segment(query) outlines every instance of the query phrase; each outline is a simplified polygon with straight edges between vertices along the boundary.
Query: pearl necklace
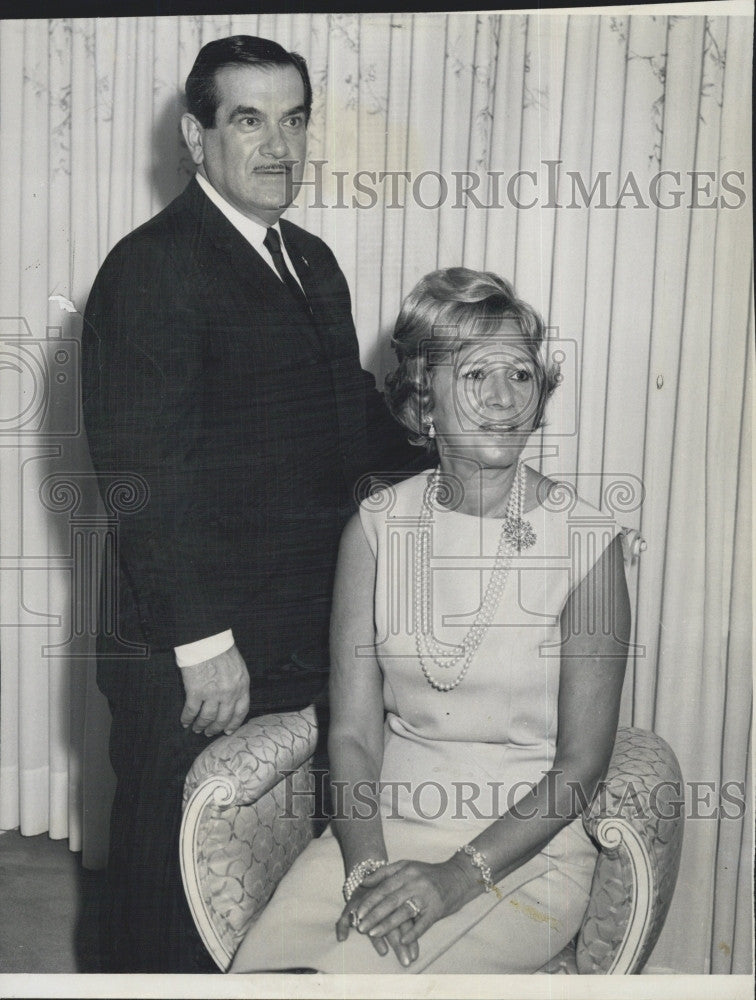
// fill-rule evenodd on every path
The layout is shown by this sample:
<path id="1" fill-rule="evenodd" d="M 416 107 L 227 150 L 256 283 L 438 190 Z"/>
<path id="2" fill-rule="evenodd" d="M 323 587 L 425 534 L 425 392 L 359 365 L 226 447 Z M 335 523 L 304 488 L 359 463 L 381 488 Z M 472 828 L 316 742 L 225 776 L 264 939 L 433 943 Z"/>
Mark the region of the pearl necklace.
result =
<path id="1" fill-rule="evenodd" d="M 414 611 L 416 647 L 422 672 L 430 685 L 438 691 L 447 692 L 457 687 L 464 678 L 498 606 L 506 584 L 514 552 L 534 545 L 537 538 L 530 522 L 523 519 L 523 510 L 525 487 L 525 466 L 519 462 L 504 516 L 493 568 L 479 611 L 456 652 L 449 652 L 449 646 L 438 642 L 433 635 L 431 600 L 430 544 L 431 540 L 431 497 L 438 494 L 440 483 L 440 468 L 436 469 L 430 478 L 423 499 L 423 505 L 418 526 L 417 550 L 414 568 Z M 441 682 L 431 674 L 428 659 L 439 668 L 447 670 L 461 663 L 461 668 L 452 682 Z"/>

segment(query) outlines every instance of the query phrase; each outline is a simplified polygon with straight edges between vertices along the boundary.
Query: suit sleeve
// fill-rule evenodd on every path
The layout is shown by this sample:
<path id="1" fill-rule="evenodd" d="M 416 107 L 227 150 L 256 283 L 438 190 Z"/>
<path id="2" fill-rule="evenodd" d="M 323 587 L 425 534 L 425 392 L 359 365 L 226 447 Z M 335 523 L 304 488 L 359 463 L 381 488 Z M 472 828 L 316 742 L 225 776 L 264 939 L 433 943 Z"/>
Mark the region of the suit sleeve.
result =
<path id="1" fill-rule="evenodd" d="M 370 464 L 365 471 L 401 473 L 413 475 L 433 464 L 431 458 L 423 448 L 411 445 L 406 431 L 393 417 L 382 394 L 377 389 L 373 376 L 365 372 L 365 401 Z"/>
<path id="2" fill-rule="evenodd" d="M 365 420 L 364 427 L 365 439 L 356 439 L 346 446 L 354 461 L 355 473 L 358 478 L 370 473 L 391 475 L 392 479 L 400 479 L 423 470 L 432 462 L 425 449 L 410 444 L 407 432 L 392 416 L 382 393 L 378 390 L 374 376 L 362 368 L 359 356 L 359 345 L 352 318 L 350 293 L 346 279 L 329 247 L 320 241 L 326 267 L 337 284 L 338 292 L 335 297 L 341 304 L 338 312 L 344 311 L 349 331 L 349 343 L 357 375 L 357 392 L 360 397 L 360 404 Z M 352 428 L 344 425 L 342 432 L 346 441 Z"/>
<path id="3" fill-rule="evenodd" d="M 165 250 L 136 234 L 117 246 L 99 272 L 87 304 L 82 339 L 83 373 L 83 409 L 93 465 L 101 480 L 135 473 L 145 482 L 149 500 L 141 510 L 118 521 L 120 564 L 136 599 L 140 621 L 147 640 L 160 648 L 171 648 L 224 631 L 230 626 L 228 602 L 217 585 L 223 571 L 213 560 L 208 516 L 208 490 L 199 459 L 203 426 L 203 364 L 207 330 L 191 306 L 190 277 L 182 273 Z"/>

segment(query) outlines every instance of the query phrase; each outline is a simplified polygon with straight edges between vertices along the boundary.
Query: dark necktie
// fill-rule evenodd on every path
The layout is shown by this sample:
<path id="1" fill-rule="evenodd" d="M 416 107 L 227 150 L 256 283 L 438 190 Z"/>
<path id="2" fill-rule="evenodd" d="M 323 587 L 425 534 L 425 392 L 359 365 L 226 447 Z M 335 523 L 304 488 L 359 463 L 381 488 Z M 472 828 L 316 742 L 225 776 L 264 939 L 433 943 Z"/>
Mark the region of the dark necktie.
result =
<path id="1" fill-rule="evenodd" d="M 267 231 L 263 244 L 270 254 L 277 272 L 283 282 L 297 301 L 299 301 L 310 314 L 311 312 L 308 300 L 301 287 L 288 268 L 283 256 L 279 234 L 274 228 L 270 227 Z"/>

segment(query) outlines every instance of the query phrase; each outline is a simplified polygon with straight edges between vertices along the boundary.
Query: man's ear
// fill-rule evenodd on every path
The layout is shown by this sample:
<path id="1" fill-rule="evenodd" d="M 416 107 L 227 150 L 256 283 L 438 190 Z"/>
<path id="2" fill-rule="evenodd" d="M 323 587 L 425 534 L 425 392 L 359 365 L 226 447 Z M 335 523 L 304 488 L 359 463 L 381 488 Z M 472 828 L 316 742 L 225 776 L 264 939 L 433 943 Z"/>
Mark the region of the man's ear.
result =
<path id="1" fill-rule="evenodd" d="M 203 163 L 204 157 L 203 142 L 204 128 L 195 116 L 187 112 L 181 117 L 181 126 L 184 139 L 192 157 L 194 163 L 199 166 Z"/>

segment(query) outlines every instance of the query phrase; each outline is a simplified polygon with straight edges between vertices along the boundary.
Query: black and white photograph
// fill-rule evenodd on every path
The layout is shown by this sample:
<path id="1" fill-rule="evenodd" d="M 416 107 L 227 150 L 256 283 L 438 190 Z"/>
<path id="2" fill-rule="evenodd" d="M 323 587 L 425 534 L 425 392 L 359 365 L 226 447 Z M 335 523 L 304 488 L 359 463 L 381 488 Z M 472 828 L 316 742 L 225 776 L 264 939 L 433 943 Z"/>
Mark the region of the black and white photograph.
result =
<path id="1" fill-rule="evenodd" d="M 745 997 L 753 992 L 753 410 L 754 332 L 752 134 L 754 6 L 744 0 L 435 11 L 353 12 L 215 4 L 3 4 L 0 20 L 0 997 Z"/>

